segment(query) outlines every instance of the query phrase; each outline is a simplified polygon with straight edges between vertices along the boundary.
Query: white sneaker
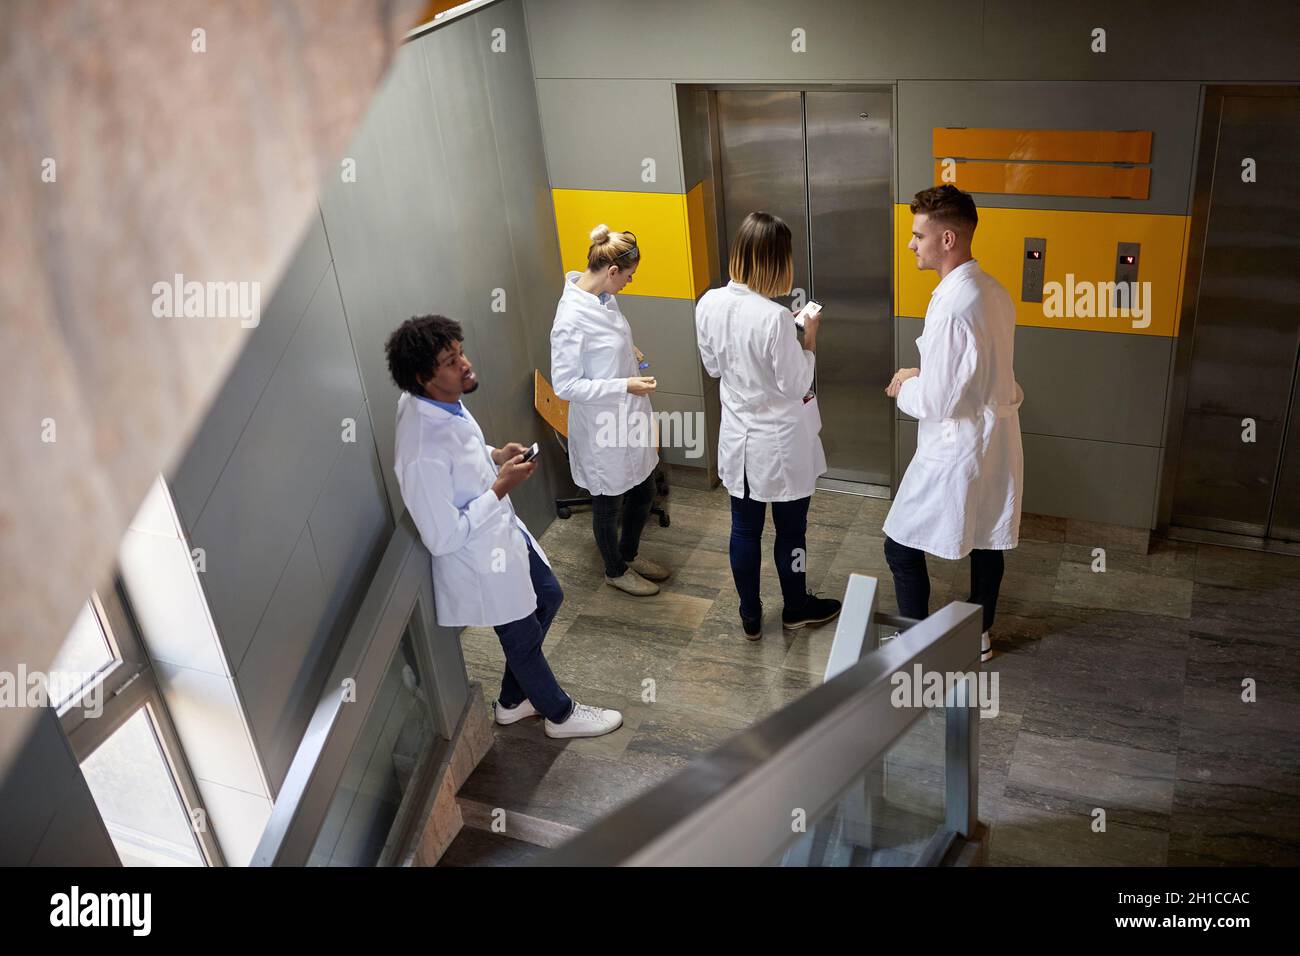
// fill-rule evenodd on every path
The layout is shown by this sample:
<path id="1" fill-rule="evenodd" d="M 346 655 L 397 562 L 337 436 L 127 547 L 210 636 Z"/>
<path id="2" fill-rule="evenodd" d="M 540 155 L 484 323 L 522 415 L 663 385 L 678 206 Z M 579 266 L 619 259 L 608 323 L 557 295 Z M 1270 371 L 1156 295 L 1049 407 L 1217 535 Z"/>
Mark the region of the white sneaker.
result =
<path id="1" fill-rule="evenodd" d="M 989 661 L 993 654 L 989 632 L 986 631 L 982 633 L 981 642 L 981 655 L 980 657 L 981 663 Z"/>
<path id="2" fill-rule="evenodd" d="M 496 723 L 500 725 L 509 725 L 521 720 L 531 717 L 540 716 L 538 712 L 526 697 L 520 704 L 513 708 L 506 708 L 499 704 L 499 701 L 494 702 L 494 718 Z"/>
<path id="3" fill-rule="evenodd" d="M 623 720 L 623 715 L 617 710 L 605 709 L 579 703 L 575 701 L 573 710 L 567 720 L 558 724 L 547 719 L 544 723 L 544 732 L 548 737 L 559 738 L 594 737 L 607 734 L 619 728 Z"/>

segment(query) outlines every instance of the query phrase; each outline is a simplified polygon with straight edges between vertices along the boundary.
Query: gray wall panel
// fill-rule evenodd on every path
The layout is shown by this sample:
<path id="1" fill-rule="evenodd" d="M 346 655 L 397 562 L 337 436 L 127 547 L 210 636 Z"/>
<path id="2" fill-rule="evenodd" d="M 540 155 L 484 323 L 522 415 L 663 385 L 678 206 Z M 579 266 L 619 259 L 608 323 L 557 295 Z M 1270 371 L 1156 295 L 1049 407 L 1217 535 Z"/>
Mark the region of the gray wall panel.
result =
<path id="1" fill-rule="evenodd" d="M 1026 397 L 1020 413 L 1022 430 L 1038 434 L 1155 446 L 1163 443 L 1165 397 L 1173 340 L 1165 337 L 1017 326 L 1015 340 L 1015 371 Z M 923 320 L 895 316 L 896 360 L 898 367 L 916 367 L 920 364 L 915 342 L 922 332 Z M 898 418 L 908 419 L 900 410 Z"/>
<path id="2" fill-rule="evenodd" d="M 507 426 L 521 440 L 547 440 L 541 419 L 532 411 L 532 369 L 549 370 L 549 335 L 563 275 L 522 3 L 510 2 L 493 5 L 474 17 L 484 54 L 485 86 L 489 97 L 516 280 L 516 295 L 507 304 L 507 311 L 522 322 L 529 373 L 516 388 L 515 399 L 508 404 L 518 410 Z M 517 503 L 536 531 L 551 520 L 553 500 L 567 484 L 567 470 L 548 459 L 541 462 Z M 507 46 L 503 53 L 491 52 L 490 39 L 495 28 L 506 30 Z"/>
<path id="3" fill-rule="evenodd" d="M 1145 528 L 1153 528 L 1155 497 L 1161 448 L 1028 434 L 1022 434 L 1025 459 L 1023 511 L 1030 513 Z M 897 482 L 914 454 L 916 443 L 916 422 L 902 419 L 897 428 Z"/>
<path id="4" fill-rule="evenodd" d="M 676 87 L 677 113 L 681 147 L 684 191 L 689 191 L 698 183 L 712 176 L 711 149 L 707 94 L 703 88 L 680 85 Z"/>
<path id="5" fill-rule="evenodd" d="M 467 351 L 481 374 L 482 386 L 466 401 L 492 444 L 538 436 L 538 423 L 533 410 L 534 343 L 547 337 L 562 275 L 519 5 L 502 3 L 404 46 L 384 89 L 351 146 L 360 167 L 383 172 L 352 184 L 331 184 L 322 204 L 369 402 L 384 479 L 395 512 L 403 509 L 392 468 L 396 390 L 389 379 L 382 346 L 391 330 L 412 314 L 441 312 L 459 320 L 465 328 Z M 524 520 L 539 534 L 552 518 L 557 477 L 543 461 L 538 480 L 528 482 L 511 496 Z M 491 29 L 503 24 L 508 32 L 506 53 L 490 52 Z M 504 290 L 505 312 L 491 311 L 496 289 Z"/>
<path id="6" fill-rule="evenodd" d="M 237 668 L 342 445 L 342 420 L 362 407 L 361 387 L 338 295 L 318 294 L 302 320 L 191 534 L 191 546 L 205 549 L 207 568 L 200 578 L 231 666 Z"/>
<path id="7" fill-rule="evenodd" d="M 308 528 L 304 526 L 249 648 L 237 670 L 236 681 L 272 792 L 278 793 L 321 690 L 321 683 L 334 659 L 329 644 L 333 623 L 326 619 L 327 594 Z"/>
<path id="8" fill-rule="evenodd" d="M 61 730 L 55 710 L 43 707 L 34 721 L 27 742 L 15 755 L 15 761 L 0 780 L 0 866 L 119 866 L 119 860 L 81 770 Z"/>
<path id="9" fill-rule="evenodd" d="M 537 96 L 552 187 L 676 193 L 684 191 L 677 136 L 677 121 L 672 84 L 665 80 L 639 80 L 605 79 L 594 83 L 586 80 L 538 79 Z M 642 181 L 643 159 L 655 160 L 655 182 Z"/>
<path id="10" fill-rule="evenodd" d="M 1234 5 L 1155 0 L 1139 4 L 1117 0 L 1096 0 L 1087 4 L 1041 4 L 1032 8 L 1017 0 L 917 4 L 901 0 L 823 0 L 814 4 L 775 0 L 745 3 L 702 3 L 691 0 L 527 0 L 528 24 L 538 77 L 576 78 L 623 77 L 715 81 L 844 81 L 890 78 L 922 79 L 1203 80 L 1209 82 L 1295 82 L 1297 74 L 1294 52 L 1300 40 L 1300 12 L 1294 4 L 1255 4 L 1244 14 Z M 791 30 L 799 26 L 807 31 L 807 53 L 791 53 Z M 1107 53 L 1090 51 L 1092 28 L 1107 28 Z"/>
<path id="11" fill-rule="evenodd" d="M 1025 512 L 1145 528 L 1152 528 L 1160 449 L 1153 447 L 1026 434 L 1023 438 L 1025 458 Z"/>
<path id="12" fill-rule="evenodd" d="M 343 444 L 309 517 L 311 537 L 328 594 L 354 585 L 359 569 L 376 560 L 394 526 L 384 495 L 382 477 L 374 449 L 373 437 L 365 410 L 360 408 L 351 414 L 357 419 L 356 442 Z"/>
<path id="13" fill-rule="evenodd" d="M 702 370 L 696 340 L 694 321 L 694 302 L 690 300 L 630 295 L 619 295 L 619 304 L 632 329 L 635 344 L 644 354 L 650 366 L 643 374 L 656 376 L 659 389 L 665 392 L 698 396 L 702 394 Z"/>
<path id="14" fill-rule="evenodd" d="M 259 324 L 247 332 L 249 339 L 223 386 L 222 399 L 212 405 L 169 484 L 183 527 L 192 530 L 227 461 L 308 306 L 327 279 L 330 257 L 319 209 L 311 217 L 300 246 L 262 313 Z M 331 286 L 324 294 L 337 294 Z"/>
<path id="15" fill-rule="evenodd" d="M 464 320 L 467 300 L 457 268 L 462 247 L 455 230 L 438 125 L 420 41 L 404 46 L 346 153 L 357 161 L 357 181 L 349 184 L 333 178 L 323 190 L 321 202 L 338 279 L 369 404 L 385 484 L 393 510 L 400 511 L 400 496 L 392 469 L 397 391 L 389 379 L 383 348 L 389 333 L 410 315 L 439 313 Z M 462 22 L 450 28 L 470 37 L 473 26 Z"/>
<path id="16" fill-rule="evenodd" d="M 661 460 L 668 463 L 698 468 L 707 468 L 709 456 L 717 451 L 715 446 L 710 452 L 707 428 L 703 418 L 704 398 L 694 395 L 680 395 L 657 391 L 651 399 L 655 413 L 677 414 L 686 430 L 672 436 L 661 431 Z M 689 439 L 693 447 L 688 447 L 679 437 Z"/>
<path id="17" fill-rule="evenodd" d="M 1093 0 L 1086 4 L 1040 4 L 1030 10 L 1017 0 L 983 0 L 983 50 L 989 78 L 1038 77 L 1101 80 L 1161 80 L 1194 79 L 1210 82 L 1293 81 L 1298 77 L 1294 53 L 1300 37 L 1300 7 L 1290 3 L 1254 4 L 1247 8 L 1218 3 L 1163 0 L 1134 3 L 1123 0 Z M 1107 28 L 1107 51 L 1103 54 L 1091 52 L 1092 30 L 1099 27 Z"/>
<path id="18" fill-rule="evenodd" d="M 899 123 L 896 131 L 899 168 L 897 201 L 908 202 L 916 192 L 934 185 L 933 128 L 947 126 L 1124 130 L 1152 130 L 1151 181 L 1148 200 L 1029 196 L 973 193 L 977 205 L 991 207 L 1185 214 L 1188 208 L 1190 176 L 1199 108 L 1199 83 L 953 82 L 903 81 L 898 84 Z"/>
<path id="19" fill-rule="evenodd" d="M 978 5 L 950 0 L 927 5 L 925 17 L 907 0 L 826 0 L 813 4 L 788 2 L 702 3 L 691 0 L 660 0 L 652 4 L 625 0 L 527 0 L 528 24 L 538 77 L 578 78 L 611 76 L 634 78 L 669 77 L 682 80 L 786 81 L 884 78 L 921 71 L 930 76 L 978 75 L 980 48 L 968 40 L 980 33 L 981 11 Z M 806 31 L 807 53 L 792 52 L 792 31 L 798 27 Z"/>

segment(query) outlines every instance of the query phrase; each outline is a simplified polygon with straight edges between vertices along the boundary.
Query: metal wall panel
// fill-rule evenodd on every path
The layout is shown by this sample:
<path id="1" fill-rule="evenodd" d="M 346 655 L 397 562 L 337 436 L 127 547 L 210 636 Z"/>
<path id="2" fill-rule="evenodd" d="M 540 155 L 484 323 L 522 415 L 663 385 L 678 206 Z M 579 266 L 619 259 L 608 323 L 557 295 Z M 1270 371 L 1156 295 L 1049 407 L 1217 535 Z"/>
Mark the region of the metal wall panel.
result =
<path id="1" fill-rule="evenodd" d="M 702 371 L 694 324 L 694 303 L 688 300 L 630 295 L 618 295 L 618 302 L 631 327 L 635 345 L 641 349 L 650 365 L 643 374 L 655 376 L 660 390 L 681 395 L 702 395 Z"/>
<path id="2" fill-rule="evenodd" d="M 718 91 L 717 96 L 721 168 L 723 221 L 719 223 L 728 251 L 746 215 L 762 210 L 782 218 L 791 229 L 793 241 L 794 275 L 793 288 L 807 291 L 810 287 L 804 124 L 801 93 L 794 91 L 745 91 Z M 789 307 L 791 296 L 776 298 Z M 721 270 L 728 272 L 725 260 Z"/>
<path id="3" fill-rule="evenodd" d="M 1172 521 L 1178 525 L 1261 536 L 1268 534 L 1275 492 L 1281 492 L 1280 524 L 1292 534 L 1295 469 L 1282 469 L 1283 443 L 1290 417 L 1300 337 L 1300 185 L 1300 97 L 1230 96 L 1223 99 L 1188 376 Z M 1259 182 L 1243 181 L 1243 160 L 1255 160 Z M 1253 442 L 1249 438 L 1247 421 L 1254 423 Z"/>
<path id="4" fill-rule="evenodd" d="M 532 369 L 549 367 L 549 330 L 563 280 L 521 5 L 512 1 L 495 5 L 403 46 L 385 85 L 347 152 L 359 165 L 356 183 L 330 183 L 321 200 L 366 393 L 387 493 L 397 515 L 404 509 L 392 469 L 397 391 L 390 381 L 382 346 L 391 330 L 411 315 L 439 312 L 460 320 L 466 332 L 466 350 L 481 372 L 482 386 L 466 400 L 491 442 L 534 440 L 542 433 L 532 406 Z M 556 488 L 568 478 L 562 462 L 543 460 L 536 475 L 511 495 L 516 509 L 538 535 L 553 519 Z M 487 39 L 498 26 L 506 30 L 505 52 L 493 53 Z M 492 310 L 497 288 L 504 293 L 505 312 Z"/>
<path id="5" fill-rule="evenodd" d="M 1182 214 L 1186 212 L 1199 103 L 1200 83 L 1038 82 L 971 81 L 959 82 L 911 80 L 898 83 L 898 202 L 908 203 L 916 192 L 934 185 L 934 129 L 948 127 L 1031 127 L 1040 129 L 1151 130 L 1152 138 L 1150 190 L 1146 200 L 976 193 L 976 205 L 984 207 Z"/>
<path id="6" fill-rule="evenodd" d="M 647 192 L 684 193 L 681 160 L 677 150 L 676 115 L 672 84 L 666 80 L 605 79 L 595 83 L 588 80 L 538 79 L 537 96 L 552 187 Z M 643 179 L 643 160 L 654 159 L 654 181 Z"/>
<path id="7" fill-rule="evenodd" d="M 1025 460 L 1023 512 L 1141 528 L 1152 528 L 1161 448 L 1084 440 L 1024 433 L 1022 439 Z M 915 452 L 917 427 L 914 421 L 900 420 L 897 427 L 898 476 L 903 473 Z"/>
<path id="8" fill-rule="evenodd" d="M 202 513 L 190 532 L 190 547 L 204 548 L 207 569 L 199 576 L 231 667 L 239 666 L 342 445 L 342 420 L 363 408 L 360 380 L 339 297 L 327 281 L 312 301 L 259 400 Z M 218 403 L 229 393 L 224 389 Z"/>
<path id="9" fill-rule="evenodd" d="M 258 325 L 247 332 L 249 339 L 222 387 L 220 398 L 211 405 L 181 461 L 168 481 L 183 527 L 192 530 L 288 344 L 315 294 L 337 295 L 330 269 L 330 253 L 318 208 L 312 214 L 300 244 L 263 311 Z"/>
<path id="10" fill-rule="evenodd" d="M 1021 430 L 1037 434 L 1156 446 L 1162 445 L 1167 378 L 1173 340 L 1168 338 L 1017 326 L 1015 334 L 1015 374 L 1026 396 L 1020 411 Z M 896 316 L 897 367 L 919 367 L 919 357 L 915 342 L 923 331 L 923 320 Z M 898 411 L 899 419 L 909 417 Z"/>
<path id="11" fill-rule="evenodd" d="M 818 340 L 817 387 L 823 425 L 821 435 L 828 463 L 826 477 L 889 486 L 893 445 L 893 403 L 882 391 L 893 373 L 892 315 L 892 96 L 888 93 L 838 91 L 805 93 L 809 211 L 811 244 L 812 294 L 826 309 Z"/>
<path id="12" fill-rule="evenodd" d="M 119 858 L 100 816 L 90 790 L 62 730 L 54 708 L 39 708 L 28 736 L 0 783 L 0 866 L 119 866 Z"/>
<path id="13" fill-rule="evenodd" d="M 664 413 L 670 415 L 677 414 L 684 430 L 681 437 L 691 439 L 690 444 L 675 440 L 673 436 L 661 434 L 661 443 L 667 443 L 660 450 L 661 461 L 671 464 L 700 468 L 704 468 L 711 457 L 716 454 L 716 437 L 710 442 L 704 416 L 704 398 L 694 395 L 681 395 L 657 391 L 652 398 L 652 406 L 656 414 Z"/>
<path id="14" fill-rule="evenodd" d="M 900 78 L 919 79 L 1204 80 L 1223 82 L 1294 82 L 1295 50 L 1300 40 L 1300 8 L 1288 3 L 1256 4 L 1245 17 L 1234 5 L 1157 0 L 1138 4 L 1113 1 L 1027 5 L 1021 0 L 987 0 L 981 3 L 941 0 L 920 5 L 908 0 L 822 0 L 818 2 L 706 3 L 687 0 L 527 0 L 528 26 L 539 77 L 598 78 L 610 76 L 716 82 L 844 82 Z M 1108 28 L 1106 53 L 1092 52 L 1092 30 L 1099 26 Z M 793 30 L 803 29 L 806 53 L 795 52 Z"/>

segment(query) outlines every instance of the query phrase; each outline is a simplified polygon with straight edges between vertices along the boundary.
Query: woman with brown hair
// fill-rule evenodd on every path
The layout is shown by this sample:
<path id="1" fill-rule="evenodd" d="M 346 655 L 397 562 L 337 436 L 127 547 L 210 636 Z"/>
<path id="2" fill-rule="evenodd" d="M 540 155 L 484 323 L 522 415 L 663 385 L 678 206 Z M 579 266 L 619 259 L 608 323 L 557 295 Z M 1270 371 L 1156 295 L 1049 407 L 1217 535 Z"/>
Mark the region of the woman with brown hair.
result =
<path id="1" fill-rule="evenodd" d="M 799 344 L 793 314 L 771 297 L 789 294 L 793 279 L 792 237 L 788 226 L 778 217 L 760 211 L 746 216 L 732 245 L 729 261 L 730 283 L 703 295 L 695 308 L 699 351 L 707 373 L 720 380 L 721 416 L 718 453 L 719 474 L 731 497 L 732 523 L 729 558 L 740 601 L 740 615 L 745 634 L 752 640 L 761 638 L 763 609 L 760 594 L 761 539 L 767 503 L 771 502 L 776 535 L 774 554 L 784 602 L 782 625 L 791 629 L 831 621 L 840 611 L 840 601 L 816 597 L 806 589 L 806 529 L 808 509 L 818 476 L 827 470 L 812 387 L 820 314 L 805 319 L 803 345 Z"/>

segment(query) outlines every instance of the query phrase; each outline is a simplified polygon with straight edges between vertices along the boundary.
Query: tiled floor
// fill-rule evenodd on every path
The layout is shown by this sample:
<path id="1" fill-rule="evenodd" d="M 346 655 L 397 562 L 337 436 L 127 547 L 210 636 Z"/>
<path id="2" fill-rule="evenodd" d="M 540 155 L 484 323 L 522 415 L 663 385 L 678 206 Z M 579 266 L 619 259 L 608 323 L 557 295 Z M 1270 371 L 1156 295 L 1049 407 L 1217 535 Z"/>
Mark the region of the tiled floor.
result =
<path id="1" fill-rule="evenodd" d="M 1053 519 L 1026 519 L 1019 549 L 1009 553 L 995 633 L 1001 714 L 981 721 L 980 818 L 990 825 L 990 864 L 1300 864 L 1300 558 L 1160 540 L 1146 556 L 1117 550 L 1124 542 L 1072 531 Z M 542 540 L 567 596 L 545 644 L 554 671 L 575 698 L 624 710 L 626 727 L 602 739 L 562 742 L 546 739 L 535 721 L 498 729 L 495 746 L 462 790 L 462 797 L 580 828 L 820 682 L 834 627 L 788 633 L 781 630 L 779 586 L 770 559 L 764 569 L 765 634 L 759 643 L 742 638 L 727 557 L 729 514 L 726 492 L 672 490 L 670 528 L 648 525 L 642 551 L 677 571 L 657 598 L 631 598 L 604 585 L 586 512 L 553 524 Z M 841 596 L 851 570 L 879 576 L 882 609 L 895 610 L 880 528 L 889 502 L 819 491 L 809 512 L 809 586 L 828 595 Z M 466 630 L 462 639 L 471 674 L 494 697 L 504 660 L 492 630 Z M 932 609 L 966 597 L 969 563 L 931 560 Z M 892 790 L 924 805 L 940 784 L 917 769 L 912 777 L 896 769 L 889 774 Z M 1106 572 L 1093 571 L 1094 547 L 1106 547 Z M 1242 701 L 1244 679 L 1254 680 L 1256 701 Z M 1096 827 L 1096 810 L 1105 810 L 1105 830 Z"/>

